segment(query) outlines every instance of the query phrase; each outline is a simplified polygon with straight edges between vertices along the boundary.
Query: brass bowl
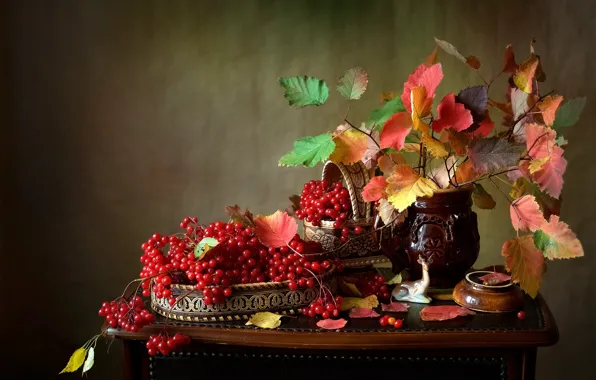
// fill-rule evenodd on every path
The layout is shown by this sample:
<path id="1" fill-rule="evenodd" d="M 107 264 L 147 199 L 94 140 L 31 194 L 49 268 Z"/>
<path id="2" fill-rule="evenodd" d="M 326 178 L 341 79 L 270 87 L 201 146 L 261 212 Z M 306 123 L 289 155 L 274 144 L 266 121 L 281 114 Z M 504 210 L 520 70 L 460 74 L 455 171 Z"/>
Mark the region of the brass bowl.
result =
<path id="1" fill-rule="evenodd" d="M 517 311 L 523 308 L 524 302 L 524 297 L 519 287 L 509 282 L 498 285 L 484 285 L 479 277 L 493 272 L 487 271 L 475 271 L 467 274 L 464 279 L 457 284 L 453 291 L 453 300 L 459 305 L 475 311 L 494 313 L 500 313 Z"/>

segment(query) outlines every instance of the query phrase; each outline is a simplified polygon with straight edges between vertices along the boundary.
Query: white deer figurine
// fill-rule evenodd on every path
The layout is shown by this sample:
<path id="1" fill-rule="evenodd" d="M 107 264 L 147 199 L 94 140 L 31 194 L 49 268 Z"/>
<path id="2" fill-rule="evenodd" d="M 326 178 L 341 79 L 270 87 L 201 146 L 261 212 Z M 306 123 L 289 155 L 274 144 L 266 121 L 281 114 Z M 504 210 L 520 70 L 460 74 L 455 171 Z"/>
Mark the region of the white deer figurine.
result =
<path id="1" fill-rule="evenodd" d="M 432 262 L 432 258 L 430 257 L 425 261 L 420 255 L 417 261 L 422 266 L 423 274 L 422 279 L 415 281 L 409 281 L 403 282 L 397 285 L 392 292 L 392 296 L 398 301 L 405 301 L 417 303 L 429 303 L 433 300 L 427 296 L 426 292 L 430 282 L 428 271 L 428 267 Z"/>

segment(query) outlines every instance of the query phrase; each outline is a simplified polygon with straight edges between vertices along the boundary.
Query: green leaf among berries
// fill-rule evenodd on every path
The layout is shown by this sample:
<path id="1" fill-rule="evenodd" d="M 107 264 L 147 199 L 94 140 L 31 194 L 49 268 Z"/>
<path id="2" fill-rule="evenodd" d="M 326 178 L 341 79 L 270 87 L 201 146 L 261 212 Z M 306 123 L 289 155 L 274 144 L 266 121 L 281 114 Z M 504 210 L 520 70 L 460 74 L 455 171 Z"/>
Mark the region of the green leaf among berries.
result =
<path id="1" fill-rule="evenodd" d="M 216 238 L 209 237 L 205 237 L 196 245 L 194 251 L 194 255 L 197 260 L 199 260 L 212 248 L 218 245 L 219 243 Z"/>
<path id="2" fill-rule="evenodd" d="M 357 67 L 345 71 L 338 81 L 337 90 L 343 97 L 349 100 L 355 100 L 359 99 L 366 90 L 368 83 L 368 76 L 365 70 L 361 68 Z"/>
<path id="3" fill-rule="evenodd" d="M 284 77 L 279 79 L 279 83 L 285 90 L 284 96 L 288 101 L 290 106 L 301 108 L 312 105 L 317 106 L 324 104 L 328 97 L 329 91 L 327 84 L 322 80 L 315 77 L 303 76 L 298 76 L 294 77 Z"/>
<path id="4" fill-rule="evenodd" d="M 327 160 L 334 150 L 336 145 L 333 140 L 333 136 L 329 133 L 325 133 L 317 136 L 307 136 L 295 141 L 293 150 L 282 157 L 279 161 L 279 166 L 297 166 L 302 165 L 308 167 L 313 167 L 318 163 Z"/>

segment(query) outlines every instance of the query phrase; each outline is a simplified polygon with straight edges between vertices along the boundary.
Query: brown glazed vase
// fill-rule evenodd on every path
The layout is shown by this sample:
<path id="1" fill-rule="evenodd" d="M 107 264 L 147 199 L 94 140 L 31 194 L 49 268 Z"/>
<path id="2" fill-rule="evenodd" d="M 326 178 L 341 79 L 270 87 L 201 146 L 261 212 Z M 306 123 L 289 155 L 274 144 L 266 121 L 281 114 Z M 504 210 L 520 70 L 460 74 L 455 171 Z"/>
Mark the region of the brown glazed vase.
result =
<path id="1" fill-rule="evenodd" d="M 477 259 L 479 252 L 479 235 L 477 225 L 477 214 L 471 210 L 472 202 L 472 187 L 441 190 L 429 198 L 418 198 L 408 210 L 408 215 L 404 223 L 399 226 L 393 249 L 389 250 L 384 249 L 385 254 L 389 255 L 393 263 L 393 269 L 395 273 L 407 268 L 414 280 L 422 277 L 422 269 L 418 261 L 420 255 L 427 261 L 430 257 L 432 261 L 429 267 L 430 286 L 437 288 L 451 288 L 464 278 L 465 274 Z"/>

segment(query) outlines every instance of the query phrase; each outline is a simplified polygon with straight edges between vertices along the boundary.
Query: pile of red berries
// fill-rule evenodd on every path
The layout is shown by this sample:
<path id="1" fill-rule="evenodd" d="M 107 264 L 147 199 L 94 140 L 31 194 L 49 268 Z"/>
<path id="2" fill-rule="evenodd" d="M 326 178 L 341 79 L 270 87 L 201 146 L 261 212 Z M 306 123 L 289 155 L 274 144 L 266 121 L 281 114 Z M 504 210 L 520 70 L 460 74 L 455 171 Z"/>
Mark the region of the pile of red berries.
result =
<path id="1" fill-rule="evenodd" d="M 151 335 L 148 340 L 146 344 L 147 349 L 150 356 L 154 356 L 160 353 L 165 356 L 169 355 L 170 352 L 174 350 L 180 345 L 184 345 L 189 344 L 191 340 L 188 336 L 178 333 L 176 333 L 173 337 L 169 337 L 163 334 L 159 334 Z"/>
<path id="2" fill-rule="evenodd" d="M 100 317 L 105 317 L 107 323 L 111 328 L 120 327 L 127 331 L 136 332 L 140 330 L 144 326 L 154 321 L 154 316 L 145 308 L 145 304 L 140 296 L 134 296 L 128 301 L 120 299 L 109 302 L 104 302 L 98 313 Z"/>
<path id="3" fill-rule="evenodd" d="M 378 299 L 386 300 L 390 298 L 391 295 L 388 286 L 385 284 L 386 280 L 382 275 L 374 272 L 367 272 L 363 273 L 343 277 L 343 281 L 354 284 L 361 294 L 365 297 L 371 295 L 376 295 Z"/>
<path id="4" fill-rule="evenodd" d="M 321 297 L 314 301 L 309 306 L 302 309 L 302 313 L 312 318 L 318 315 L 325 319 L 338 316 L 341 309 L 342 297 L 338 296 L 334 297 L 329 291 L 325 289 L 325 297 Z"/>
<path id="5" fill-rule="evenodd" d="M 315 226 L 320 226 L 321 220 L 334 221 L 334 228 L 340 228 L 352 213 L 352 209 L 348 190 L 344 188 L 341 181 L 335 183 L 330 186 L 326 180 L 318 181 L 312 180 L 305 184 L 300 197 L 300 209 L 296 210 L 296 215 L 299 219 L 307 221 Z"/>
<path id="6" fill-rule="evenodd" d="M 393 327 L 398 329 L 402 327 L 403 325 L 403 320 L 401 319 L 397 319 L 388 315 L 383 315 L 379 320 L 380 325 L 383 326 L 393 326 Z"/>

